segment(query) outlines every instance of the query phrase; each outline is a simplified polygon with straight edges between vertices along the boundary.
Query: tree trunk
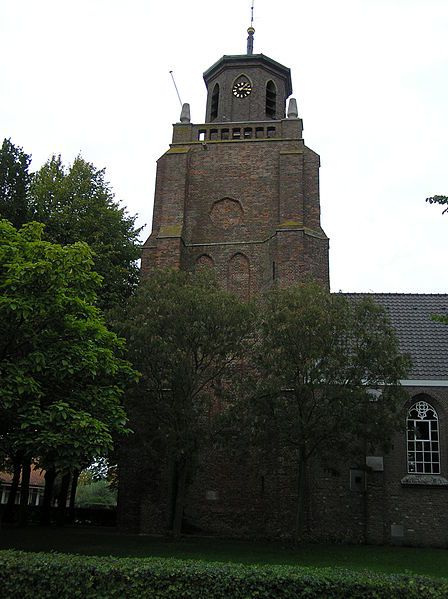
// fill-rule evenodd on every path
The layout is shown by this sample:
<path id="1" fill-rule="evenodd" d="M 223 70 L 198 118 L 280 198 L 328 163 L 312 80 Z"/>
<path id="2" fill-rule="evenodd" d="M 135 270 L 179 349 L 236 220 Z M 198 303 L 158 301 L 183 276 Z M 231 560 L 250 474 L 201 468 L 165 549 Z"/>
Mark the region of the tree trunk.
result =
<path id="1" fill-rule="evenodd" d="M 22 467 L 21 487 L 20 499 L 19 522 L 19 526 L 25 526 L 28 524 L 29 512 L 28 508 L 29 494 L 30 481 L 31 467 L 31 458 L 28 457 L 23 460 Z"/>
<path id="2" fill-rule="evenodd" d="M 16 458 L 13 462 L 13 475 L 10 489 L 8 499 L 5 510 L 4 515 L 4 520 L 8 522 L 12 521 L 14 509 L 15 502 L 20 482 L 20 479 L 22 468 L 21 458 Z"/>
<path id="3" fill-rule="evenodd" d="M 183 459 L 177 469 L 176 492 L 175 508 L 173 526 L 173 536 L 176 540 L 180 539 L 182 530 L 182 523 L 184 511 L 185 497 L 187 474 L 187 463 L 186 459 Z"/>
<path id="4" fill-rule="evenodd" d="M 50 525 L 51 521 L 51 506 L 53 495 L 54 484 L 56 477 L 56 471 L 54 466 L 46 471 L 45 476 L 45 486 L 43 499 L 41 509 L 41 525 L 46 526 Z"/>
<path id="5" fill-rule="evenodd" d="M 70 491 L 69 510 L 69 517 L 68 519 L 70 524 L 73 524 L 75 519 L 75 502 L 78 480 L 79 480 L 80 470 L 74 469 L 72 474 L 72 478 Z"/>
<path id="6" fill-rule="evenodd" d="M 170 458 L 169 463 L 169 473 L 168 504 L 167 508 L 166 526 L 167 530 L 173 530 L 175 514 L 176 497 L 177 479 L 177 473 L 176 462 L 174 458 Z"/>
<path id="7" fill-rule="evenodd" d="M 294 536 L 294 542 L 296 545 L 302 540 L 304 531 L 305 517 L 306 480 L 306 472 L 307 462 L 304 456 L 304 452 L 300 450 L 298 462 L 298 475 L 297 498 L 296 522 Z"/>
<path id="8" fill-rule="evenodd" d="M 70 485 L 71 477 L 71 472 L 66 472 L 62 477 L 61 485 L 60 490 L 57 501 L 58 503 L 56 519 L 58 526 L 63 526 L 66 520 L 67 506 L 67 502 Z"/>

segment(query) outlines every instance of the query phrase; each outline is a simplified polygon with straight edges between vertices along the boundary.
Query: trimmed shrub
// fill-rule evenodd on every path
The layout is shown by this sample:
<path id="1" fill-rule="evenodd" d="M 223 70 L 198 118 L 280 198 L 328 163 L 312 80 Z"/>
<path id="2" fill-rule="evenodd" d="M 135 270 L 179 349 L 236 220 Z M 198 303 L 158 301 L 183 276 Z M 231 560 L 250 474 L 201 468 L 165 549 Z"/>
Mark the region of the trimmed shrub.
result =
<path id="1" fill-rule="evenodd" d="M 448 594 L 448 580 L 406 575 L 387 575 L 328 568 L 311 568 L 287 566 L 261 566 L 176 560 L 178 559 L 90 557 L 71 555 L 2 551 L 0 555 L 0 590 L 2 598 L 39 599 L 54 597 L 61 599 L 117 598 L 190 599 L 194 598 L 213 599 L 242 599 L 351 598 L 407 598 L 446 598 Z"/>

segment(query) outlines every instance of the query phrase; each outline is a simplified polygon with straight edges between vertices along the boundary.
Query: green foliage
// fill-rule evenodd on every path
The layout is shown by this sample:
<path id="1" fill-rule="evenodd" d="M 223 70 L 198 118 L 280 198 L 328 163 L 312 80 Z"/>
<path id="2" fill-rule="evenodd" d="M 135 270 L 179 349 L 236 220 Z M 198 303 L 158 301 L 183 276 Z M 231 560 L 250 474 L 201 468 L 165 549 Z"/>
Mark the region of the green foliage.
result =
<path id="1" fill-rule="evenodd" d="M 332 294 L 314 284 L 273 291 L 264 298 L 261 308 L 258 341 L 254 352 L 255 380 L 250 383 L 255 386 L 256 406 L 267 408 L 265 426 L 277 426 L 277 435 L 300 448 L 307 459 L 315 452 L 333 454 L 359 448 L 360 437 L 371 450 L 395 431 L 397 411 L 403 398 L 399 382 L 405 375 L 408 362 L 399 352 L 398 343 L 384 310 L 369 300 L 350 301 L 341 295 Z M 384 387 L 383 393 L 373 402 L 369 390 Z"/>
<path id="2" fill-rule="evenodd" d="M 29 203 L 28 193 L 31 176 L 28 170 L 32 157 L 23 152 L 22 148 L 14 146 L 9 139 L 4 139 L 0 151 L 0 219 L 5 219 L 9 221 L 16 227 L 22 226 L 30 218 L 28 201 Z"/>
<path id="3" fill-rule="evenodd" d="M 39 459 L 44 467 L 50 464 L 62 469 L 82 466 L 87 461 L 109 450 L 112 445 L 112 433 L 124 431 L 126 418 L 120 400 L 125 385 L 134 374 L 127 363 L 119 357 L 124 342 L 107 329 L 98 309 L 94 305 L 100 277 L 92 271 L 91 252 L 86 244 L 78 243 L 64 247 L 41 240 L 43 225 L 29 222 L 19 232 L 6 221 L 0 221 L 0 420 L 4 428 L 2 436 L 3 451 L 11 455 L 20 452 Z"/>
<path id="4" fill-rule="evenodd" d="M 146 438 L 151 437 L 151 448 L 155 461 L 163 455 L 170 461 L 176 474 L 176 503 L 182 502 L 187 479 L 194 468 L 193 461 L 198 448 L 210 432 L 210 421 L 206 414 L 211 415 L 213 404 L 217 399 L 217 388 L 223 378 L 229 383 L 237 363 L 242 358 L 250 331 L 250 308 L 234 296 L 220 289 L 208 273 L 202 272 L 193 275 L 188 272 L 167 270 L 157 272 L 144 282 L 129 303 L 127 312 L 116 325 L 127 341 L 129 359 L 142 374 L 139 384 L 131 391 L 129 401 L 133 403 L 132 411 L 138 415 L 138 421 L 146 423 Z"/>
<path id="5" fill-rule="evenodd" d="M 81 530 L 55 528 L 47 529 L 44 536 L 40 527 L 26 529 L 6 528 L 0 532 L 0 549 L 13 549 L 31 552 L 56 552 L 83 555 L 126 557 L 159 557 L 199 561 L 257 565 L 261 564 L 301 566 L 321 568 L 335 567 L 361 571 L 367 570 L 388 574 L 408 574 L 448 578 L 448 555 L 446 549 L 370 545 L 324 544 L 309 543 L 296 546 L 283 542 L 229 540 L 215 537 L 188 536 L 177 542 L 168 537 L 150 536 L 135 534 L 119 534 L 111 530 L 91 528 Z"/>
<path id="6" fill-rule="evenodd" d="M 132 598 L 155 597 L 162 599 L 205 597 L 209 599 L 289 598 L 306 597 L 319 599 L 323 597 L 363 599 L 383 597 L 394 598 L 418 599 L 422 597 L 443 598 L 448 595 L 448 581 L 417 576 L 373 574 L 368 572 L 359 573 L 341 569 L 280 566 L 247 566 L 231 564 L 183 561 L 171 559 L 125 559 L 72 556 L 53 554 L 34 554 L 11 551 L 0 552 L 0 583 L 3 596 L 30 599 L 56 596 L 62 598 Z"/>
<path id="7" fill-rule="evenodd" d="M 78 483 L 75 501 L 75 505 L 78 507 L 89 507 L 93 506 L 97 507 L 102 506 L 116 506 L 116 493 L 111 488 L 106 480 L 99 480 L 84 484 Z"/>
<path id="8" fill-rule="evenodd" d="M 99 170 L 79 156 L 75 160 L 68 168 L 64 166 L 60 156 L 54 156 L 34 175 L 30 190 L 30 208 L 33 219 L 46 224 L 44 237 L 54 243 L 65 245 L 81 241 L 87 242 L 93 253 L 94 270 L 102 276 L 102 285 L 99 291 L 99 304 L 101 308 L 108 309 L 124 301 L 134 290 L 138 281 L 138 268 L 137 261 L 140 255 L 140 246 L 138 238 L 141 229 L 135 229 L 135 216 L 129 216 L 114 199 L 114 195 L 105 177 L 105 169 Z"/>
<path id="9" fill-rule="evenodd" d="M 290 448 L 289 456 L 297 465 L 299 494 L 296 530 L 296 540 L 303 532 L 303 510 L 307 468 L 311 458 L 334 467 L 338 458 L 362 455 L 380 445 L 385 446 L 397 428 L 399 411 L 405 396 L 399 384 L 400 379 L 405 378 L 408 360 L 400 355 L 397 340 L 384 311 L 369 300 L 350 301 L 341 295 L 331 294 L 317 284 L 273 290 L 261 300 L 257 339 L 252 356 L 252 369 L 245 378 L 242 399 L 236 399 L 235 410 L 240 429 L 249 432 L 251 439 L 268 448 Z M 371 389 L 383 391 L 372 401 Z M 241 421 L 245 416 L 246 424 L 241 426 Z"/>
<path id="10" fill-rule="evenodd" d="M 32 220 L 46 224 L 44 238 L 54 243 L 66 245 L 81 241 L 87 242 L 93 251 L 94 269 L 102 276 L 102 285 L 98 293 L 98 303 L 102 309 L 107 310 L 123 302 L 133 293 L 138 281 L 138 260 L 140 256 L 139 229 L 135 227 L 136 216 L 129 216 L 114 198 L 110 185 L 105 179 L 105 169 L 99 170 L 80 156 L 68 167 L 64 166 L 60 156 L 54 156 L 35 173 L 29 173 L 31 157 L 20 148 L 13 145 L 9 139 L 5 139 L 0 150 L 0 217 L 9 221 L 17 228 Z"/>
<path id="11" fill-rule="evenodd" d="M 127 339 L 128 357 L 143 375 L 138 384 L 138 395 L 149 398 L 145 408 L 151 411 L 153 418 L 165 424 L 161 433 L 167 444 L 178 456 L 190 451 L 195 445 L 199 427 L 203 424 L 204 409 L 215 396 L 211 384 L 229 373 L 242 354 L 249 331 L 250 313 L 249 308 L 232 295 L 222 291 L 204 272 L 197 275 L 169 270 L 156 273 L 147 281 L 142 284 L 136 296 L 130 301 L 126 319 L 119 329 Z"/>
<path id="12" fill-rule="evenodd" d="M 444 324 L 448 324 L 448 315 L 434 315 L 433 318 L 434 321 L 440 322 Z"/>

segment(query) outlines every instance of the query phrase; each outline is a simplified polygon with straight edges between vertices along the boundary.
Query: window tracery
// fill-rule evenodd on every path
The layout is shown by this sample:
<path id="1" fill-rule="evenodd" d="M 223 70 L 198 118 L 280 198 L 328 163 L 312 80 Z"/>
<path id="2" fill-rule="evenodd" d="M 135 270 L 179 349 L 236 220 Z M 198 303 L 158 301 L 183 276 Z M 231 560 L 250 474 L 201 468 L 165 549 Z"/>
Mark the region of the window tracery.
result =
<path id="1" fill-rule="evenodd" d="M 423 400 L 419 400 L 411 406 L 408 413 L 407 420 L 407 442 L 408 472 L 411 474 L 440 474 L 440 453 L 439 424 L 437 412 L 430 404 Z"/>

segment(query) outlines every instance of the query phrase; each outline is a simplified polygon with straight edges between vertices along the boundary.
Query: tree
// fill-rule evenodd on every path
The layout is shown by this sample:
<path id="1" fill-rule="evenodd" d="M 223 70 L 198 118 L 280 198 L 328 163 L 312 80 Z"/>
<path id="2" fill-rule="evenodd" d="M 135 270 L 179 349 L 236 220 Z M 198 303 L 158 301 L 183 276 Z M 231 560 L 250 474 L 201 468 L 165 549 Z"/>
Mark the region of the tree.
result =
<path id="1" fill-rule="evenodd" d="M 256 442 L 287 449 L 295 465 L 298 483 L 295 540 L 299 541 L 304 531 L 305 502 L 307 490 L 307 474 L 311 461 L 323 464 L 334 463 L 334 456 L 346 457 L 387 442 L 397 427 L 397 415 L 404 396 L 399 384 L 406 371 L 407 359 L 400 356 L 396 339 L 383 310 L 368 300 L 350 301 L 341 295 L 329 293 L 317 285 L 306 285 L 287 289 L 274 290 L 261 300 L 257 340 L 253 353 L 252 369 L 248 370 L 245 382 L 249 389 L 236 403 L 240 430 L 253 431 Z M 371 390 L 381 390 L 381 394 L 372 402 Z M 249 421 L 245 424 L 240 424 L 244 414 Z"/>
<path id="2" fill-rule="evenodd" d="M 114 195 L 109 184 L 105 179 L 105 169 L 99 170 L 79 155 L 68 169 L 63 164 L 60 156 L 54 156 L 34 174 L 30 190 L 30 209 L 33 219 L 46 224 L 44 237 L 54 243 L 65 245 L 81 241 L 87 242 L 93 253 L 94 270 L 102 276 L 102 284 L 98 292 L 98 302 L 101 309 L 108 310 L 118 304 L 123 303 L 134 291 L 138 281 L 138 260 L 140 256 L 140 245 L 138 237 L 141 229 L 135 227 L 136 216 L 129 216 L 114 199 Z"/>
<path id="3" fill-rule="evenodd" d="M 33 459 L 45 469 L 66 473 L 82 467 L 96 456 L 106 454 L 112 448 L 112 434 L 125 432 L 126 415 L 120 402 L 124 387 L 136 374 L 122 358 L 123 342 L 108 330 L 95 303 L 100 277 L 92 271 L 93 263 L 90 250 L 86 244 L 78 243 L 64 247 L 42 240 L 43 224 L 29 223 L 18 231 L 6 221 L 0 221 L 0 419 L 2 426 L 1 451 L 15 463 L 21 464 L 23 481 Z M 22 482 L 22 497 L 27 495 Z"/>
<path id="4" fill-rule="evenodd" d="M 97 506 L 109 507 L 116 506 L 116 491 L 111 489 L 106 479 L 95 480 L 93 479 L 80 479 L 80 483 L 77 490 L 75 502 L 76 506 L 81 507 L 99 507 Z"/>
<path id="5" fill-rule="evenodd" d="M 22 148 L 16 146 L 8 139 L 4 139 L 0 151 L 0 219 L 5 219 L 11 222 L 15 227 L 19 227 L 29 220 L 29 200 L 28 193 L 31 177 L 28 169 L 31 161 L 31 156 L 23 152 Z"/>
<path id="6" fill-rule="evenodd" d="M 145 436 L 150 448 L 152 461 L 162 466 L 172 473 L 169 524 L 176 538 L 180 535 L 187 487 L 194 472 L 196 454 L 207 439 L 216 395 L 216 387 L 224 378 L 229 385 L 235 367 L 244 353 L 250 331 L 250 308 L 232 295 L 220 289 L 206 271 L 193 274 L 168 270 L 157 272 L 144 282 L 130 302 L 119 332 L 127 338 L 128 358 L 142 374 L 141 379 L 128 395 L 127 401 L 136 423 L 145 421 Z"/>

